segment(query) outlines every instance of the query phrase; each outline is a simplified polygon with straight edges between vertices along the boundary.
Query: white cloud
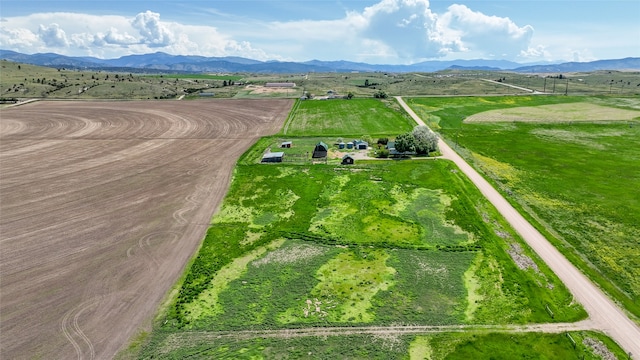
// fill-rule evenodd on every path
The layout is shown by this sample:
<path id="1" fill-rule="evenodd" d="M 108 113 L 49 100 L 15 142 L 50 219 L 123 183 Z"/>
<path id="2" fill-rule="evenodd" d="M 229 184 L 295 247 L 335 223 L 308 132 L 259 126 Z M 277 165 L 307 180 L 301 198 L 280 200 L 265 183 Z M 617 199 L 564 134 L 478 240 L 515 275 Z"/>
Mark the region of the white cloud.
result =
<path id="1" fill-rule="evenodd" d="M 458 44 L 460 49 L 464 51 L 474 51 L 484 53 L 485 57 L 506 58 L 513 58 L 529 48 L 534 29 L 529 25 L 520 27 L 508 18 L 487 15 L 474 11 L 463 5 L 454 4 L 440 17 L 439 22 L 440 30 L 445 36 L 449 36 L 451 42 Z"/>
<path id="2" fill-rule="evenodd" d="M 52 51 L 71 56 L 87 55 L 105 58 L 113 58 L 125 55 L 163 51 L 168 53 L 210 56 L 223 56 L 230 55 L 251 57 L 262 60 L 273 59 L 274 56 L 254 47 L 247 41 L 236 41 L 231 36 L 220 33 L 215 27 L 203 25 L 186 25 L 178 23 L 162 21 L 159 13 L 145 11 L 133 17 L 113 16 L 101 16 L 73 13 L 39 13 L 21 17 L 6 17 L 0 24 L 0 44 L 6 49 L 30 53 Z"/>
<path id="3" fill-rule="evenodd" d="M 383 0 L 360 11 L 348 11 L 343 18 L 335 20 L 316 21 L 306 20 L 264 24 L 259 31 L 262 35 L 252 37 L 270 52 L 287 52 L 296 59 L 325 59 L 331 55 L 331 60 L 346 59 L 376 63 L 386 62 L 407 63 L 448 56 L 459 58 L 514 58 L 528 49 L 533 35 L 533 29 L 530 25 L 519 26 L 508 18 L 485 15 L 479 12 L 475 12 L 463 5 L 451 5 L 444 13 L 438 14 L 433 11 L 428 0 Z M 300 44 L 297 48 L 290 43 Z M 275 37 L 279 42 L 270 41 Z"/>
<path id="4" fill-rule="evenodd" d="M 166 24 L 160 23 L 160 14 L 147 11 L 143 13 L 139 13 L 131 23 L 133 27 L 139 31 L 143 41 L 153 47 L 162 47 L 170 45 L 174 42 L 175 35 L 173 33 Z"/>
<path id="5" fill-rule="evenodd" d="M 38 36 L 31 31 L 27 29 L 23 28 L 15 28 L 13 29 L 2 26 L 0 29 L 0 43 L 3 47 L 7 47 L 26 50 L 31 48 L 37 44 L 40 40 Z"/>
<path id="6" fill-rule="evenodd" d="M 53 47 L 67 47 L 69 44 L 64 30 L 61 29 L 57 23 L 53 23 L 48 26 L 40 25 L 38 30 L 38 34 L 39 38 L 43 41 L 46 46 Z"/>
<path id="7" fill-rule="evenodd" d="M 122 33 L 117 29 L 112 26 L 104 35 L 100 34 L 96 34 L 97 37 L 101 37 L 102 41 L 107 44 L 125 45 L 129 45 L 134 44 L 140 42 L 134 36 L 130 35 L 126 32 Z"/>
<path id="8" fill-rule="evenodd" d="M 431 9 L 429 0 L 381 0 L 375 4 L 358 11 L 347 11 L 342 18 L 325 20 L 304 20 L 280 22 L 251 22 L 225 27 L 224 32 L 212 25 L 191 25 L 163 20 L 158 12 L 146 11 L 131 17 L 109 15 L 105 16 L 71 13 L 42 13 L 21 17 L 6 17 L 0 24 L 0 42 L 4 48 L 27 52 L 43 52 L 51 49 L 67 55 L 88 55 L 102 57 L 118 57 L 124 55 L 162 51 L 170 53 L 212 56 L 242 56 L 262 60 L 276 59 L 301 61 L 310 59 L 333 60 L 342 59 L 375 63 L 408 63 L 435 58 L 527 58 L 550 55 L 530 45 L 534 30 L 530 25 L 519 26 L 507 17 L 488 16 L 462 5 L 452 5 L 443 13 L 438 14 Z"/>

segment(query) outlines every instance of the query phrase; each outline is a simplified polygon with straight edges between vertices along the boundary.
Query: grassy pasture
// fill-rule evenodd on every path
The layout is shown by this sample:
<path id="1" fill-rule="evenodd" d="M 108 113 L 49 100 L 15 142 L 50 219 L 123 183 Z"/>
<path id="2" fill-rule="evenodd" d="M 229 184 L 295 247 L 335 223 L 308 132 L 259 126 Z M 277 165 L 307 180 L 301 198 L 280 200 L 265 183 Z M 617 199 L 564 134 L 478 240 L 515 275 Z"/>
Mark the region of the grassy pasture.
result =
<path id="1" fill-rule="evenodd" d="M 440 125 L 440 132 L 454 145 L 459 144 L 459 152 L 479 169 L 517 206 L 522 210 L 571 261 L 636 316 L 640 316 L 640 253 L 638 243 L 640 236 L 640 199 L 635 189 L 640 188 L 640 102 L 637 98 L 579 97 L 516 97 L 496 99 L 482 98 L 447 99 L 413 99 L 413 106 L 434 123 Z M 477 117 L 493 119 L 511 119 L 510 122 L 460 122 L 463 118 L 472 120 Z M 555 118 L 561 122 L 542 122 L 520 121 L 523 113 L 529 118 Z"/>
<path id="2" fill-rule="evenodd" d="M 310 100 L 300 101 L 295 105 L 283 130 L 283 135 L 292 136 L 356 136 L 369 135 L 374 137 L 378 136 L 395 135 L 411 130 L 415 123 L 408 117 L 387 106 L 385 101 L 374 99 L 353 99 L 349 100 L 336 99 L 332 100 Z"/>
<path id="3" fill-rule="evenodd" d="M 571 304 L 571 296 L 553 274 L 530 252 L 463 177 L 446 161 L 408 162 L 372 162 L 358 167 L 241 165 L 237 168 L 230 191 L 183 283 L 178 296 L 167 315 L 162 331 L 179 332 L 183 329 L 224 330 L 251 328 L 267 329 L 325 325 L 377 324 L 402 324 L 519 323 L 575 320 L 585 316 L 581 308 Z M 514 249 L 534 265 L 527 267 L 514 261 Z M 548 304 L 553 310 L 556 318 L 551 318 L 545 308 Z M 387 229 L 375 228 L 374 224 L 383 224 Z"/>
<path id="4" fill-rule="evenodd" d="M 630 110 L 595 104 L 580 102 L 578 103 L 558 104 L 521 107 L 486 111 L 469 116 L 463 121 L 466 123 L 489 122 L 583 122 L 612 121 L 630 121 L 635 119 L 640 120 L 640 112 L 637 110 Z"/>
<path id="5" fill-rule="evenodd" d="M 162 78 L 171 78 L 188 79 L 195 80 L 193 79 L 202 80 L 207 80 L 234 81 L 234 82 L 242 80 L 244 77 L 243 75 L 233 74 L 186 74 L 166 75 L 162 75 L 157 74 L 153 75 L 144 75 L 144 77 L 157 79 Z"/>
<path id="6" fill-rule="evenodd" d="M 42 67 L 1 61 L 0 97 L 11 98 L 116 99 L 175 99 L 184 95 L 186 99 L 199 99 L 197 91 L 215 92 L 215 98 L 247 98 L 298 97 L 308 92 L 315 96 L 324 96 L 330 90 L 342 95 L 351 93 L 357 98 L 372 98 L 376 92 L 383 91 L 390 95 L 414 96 L 443 95 L 455 96 L 464 95 L 503 95 L 528 94 L 526 90 L 517 89 L 483 80 L 500 80 L 505 83 L 554 94 L 601 94 L 635 95 L 640 94 L 640 77 L 638 72 L 599 71 L 588 73 L 564 74 L 561 80 L 558 74 L 520 74 L 508 72 L 496 72 L 469 70 L 447 70 L 430 73 L 365 73 L 251 74 L 245 73 L 223 74 L 186 74 L 182 73 L 132 74 L 128 72 L 83 71 Z M 259 88 L 267 82 L 288 82 L 296 82 L 297 88 L 278 92 L 271 91 L 263 92 L 245 86 L 250 85 Z M 239 85 L 224 86 L 224 82 L 230 80 Z"/>
<path id="7" fill-rule="evenodd" d="M 586 72 L 557 74 L 520 74 L 505 72 L 498 72 L 487 78 L 490 79 L 502 78 L 504 83 L 523 87 L 537 91 L 553 94 L 582 95 L 636 95 L 640 94 L 640 72 L 634 71 L 596 71 L 592 72 Z M 562 78 L 558 77 L 562 74 Z"/>
<path id="8" fill-rule="evenodd" d="M 600 333 L 592 332 L 570 332 L 569 334 L 576 344 L 575 349 L 567 334 L 519 333 L 513 334 L 477 331 L 471 331 L 467 333 L 438 333 L 422 335 L 413 335 L 381 334 L 377 335 L 355 334 L 335 336 L 319 336 L 280 338 L 265 338 L 259 337 L 247 339 L 219 338 L 175 336 L 169 333 L 157 338 L 155 346 L 148 349 L 142 354 L 141 358 L 161 357 L 165 359 L 271 359 L 275 358 L 300 359 L 402 359 L 416 360 L 429 359 L 434 360 L 501 359 L 547 359 L 592 360 L 603 359 L 608 355 L 618 359 L 626 359 L 627 355 L 614 343 Z"/>

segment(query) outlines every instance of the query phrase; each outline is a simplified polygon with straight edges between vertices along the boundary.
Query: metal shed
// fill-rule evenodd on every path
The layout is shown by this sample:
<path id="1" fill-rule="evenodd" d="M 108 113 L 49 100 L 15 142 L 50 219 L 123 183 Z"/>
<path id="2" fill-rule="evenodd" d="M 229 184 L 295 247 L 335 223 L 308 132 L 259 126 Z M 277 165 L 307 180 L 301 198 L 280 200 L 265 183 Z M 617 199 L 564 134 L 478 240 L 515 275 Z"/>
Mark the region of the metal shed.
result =
<path id="1" fill-rule="evenodd" d="M 344 165 L 353 165 L 355 161 L 355 159 L 349 154 L 347 154 L 342 157 L 342 161 L 341 164 Z"/>
<path id="2" fill-rule="evenodd" d="M 284 154 L 283 152 L 271 152 L 263 155 L 261 162 L 263 163 L 267 163 L 282 162 L 282 161 Z"/>

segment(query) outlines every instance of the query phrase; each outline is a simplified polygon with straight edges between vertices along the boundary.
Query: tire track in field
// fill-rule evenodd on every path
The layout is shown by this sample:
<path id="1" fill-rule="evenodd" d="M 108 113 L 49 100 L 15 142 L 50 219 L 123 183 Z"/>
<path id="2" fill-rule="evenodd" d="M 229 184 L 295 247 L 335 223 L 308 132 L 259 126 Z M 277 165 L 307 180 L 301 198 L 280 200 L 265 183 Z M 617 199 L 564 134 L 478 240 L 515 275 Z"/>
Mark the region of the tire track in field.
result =
<path id="1" fill-rule="evenodd" d="M 181 208 L 173 212 L 172 216 L 178 225 L 187 225 L 189 222 L 185 216 L 185 214 L 194 210 L 201 206 L 201 201 L 197 201 L 200 199 L 206 199 L 211 193 L 214 185 L 218 177 L 214 175 L 207 179 L 203 186 L 202 182 L 196 183 L 195 190 L 192 194 L 185 196 L 185 205 Z M 206 157 L 195 156 L 193 160 L 201 164 L 201 166 L 193 167 L 187 171 L 187 176 L 193 176 L 204 171 L 211 166 L 211 161 Z"/>
<path id="2" fill-rule="evenodd" d="M 100 102 L 49 101 L 13 109 L 2 109 L 0 122 L 1 182 L 2 202 L 0 267 L 3 274 L 0 331 L 2 358 L 16 359 L 44 357 L 58 359 L 110 359 L 152 317 L 166 293 L 180 275 L 205 233 L 211 217 L 228 188 L 234 162 L 259 136 L 277 133 L 291 106 L 291 100 L 222 100 L 183 103 L 154 101 Z M 171 215 L 181 208 L 176 214 L 179 224 Z"/>
<path id="3" fill-rule="evenodd" d="M 598 327 L 592 320 L 588 320 L 572 323 L 547 323 L 519 325 L 431 325 L 415 326 L 411 325 L 389 326 L 330 327 L 319 327 L 288 329 L 230 331 L 199 331 L 175 333 L 168 336 L 162 345 L 163 349 L 172 349 L 176 346 L 183 346 L 209 342 L 220 339 L 249 340 L 258 338 L 267 339 L 287 339 L 305 337 L 345 336 L 352 335 L 393 336 L 439 333 L 464 332 L 473 331 L 491 333 L 489 332 L 518 333 L 533 332 L 556 333 L 563 333 L 569 331 L 578 331 L 593 330 Z"/>
<path id="4" fill-rule="evenodd" d="M 154 264 L 156 268 L 160 268 L 160 263 L 158 261 L 147 249 L 152 246 L 152 240 L 157 238 L 161 241 L 168 241 L 171 243 L 173 243 L 183 235 L 181 233 L 173 231 L 161 231 L 159 232 L 153 232 L 143 236 L 138 240 L 137 246 L 132 246 L 127 249 L 126 253 L 126 257 L 130 258 L 137 255 L 136 249 L 138 249 Z M 167 239 L 163 239 L 166 235 Z"/>
<path id="5" fill-rule="evenodd" d="M 82 330 L 79 324 L 79 317 L 88 309 L 97 305 L 100 301 L 101 297 L 97 297 L 83 302 L 66 313 L 61 322 L 61 329 L 64 335 L 74 348 L 78 359 L 79 360 L 85 359 L 85 353 L 83 350 L 83 345 L 86 346 L 88 353 L 88 359 L 95 359 L 95 349 L 91 340 Z"/>

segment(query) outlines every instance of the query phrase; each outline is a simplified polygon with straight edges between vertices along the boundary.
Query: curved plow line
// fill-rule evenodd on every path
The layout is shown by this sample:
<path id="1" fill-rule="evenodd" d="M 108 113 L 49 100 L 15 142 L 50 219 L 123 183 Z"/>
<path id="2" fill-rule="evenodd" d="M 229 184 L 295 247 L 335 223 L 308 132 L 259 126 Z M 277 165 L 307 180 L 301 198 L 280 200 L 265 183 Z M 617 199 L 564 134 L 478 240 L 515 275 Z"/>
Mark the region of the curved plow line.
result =
<path id="1" fill-rule="evenodd" d="M 78 305 L 66 313 L 61 322 L 61 329 L 64 335 L 74 348 L 78 359 L 81 360 L 84 358 L 82 348 L 78 342 L 74 339 L 73 335 L 75 335 L 83 340 L 87 345 L 89 352 L 89 359 L 95 359 L 95 351 L 94 346 L 90 339 L 84 334 L 79 325 L 78 320 L 81 314 L 89 308 L 93 306 L 97 303 L 98 299 L 92 299 Z M 74 314 L 73 321 L 70 320 L 72 314 Z"/>

